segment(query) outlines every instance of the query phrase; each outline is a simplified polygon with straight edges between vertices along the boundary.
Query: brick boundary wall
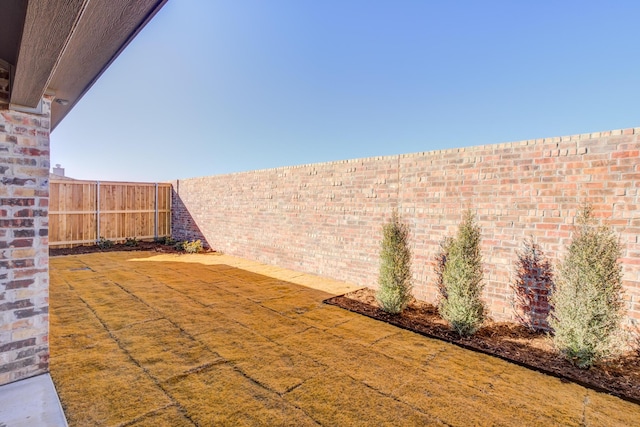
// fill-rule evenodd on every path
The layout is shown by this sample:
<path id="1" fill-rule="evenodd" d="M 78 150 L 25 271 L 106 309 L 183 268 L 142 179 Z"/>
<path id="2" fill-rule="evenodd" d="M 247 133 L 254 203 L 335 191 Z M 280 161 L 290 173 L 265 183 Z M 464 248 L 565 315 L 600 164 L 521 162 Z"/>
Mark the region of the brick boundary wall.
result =
<path id="1" fill-rule="evenodd" d="M 15 112 L 0 105 L 0 332 L 0 385 L 43 373 L 48 371 L 49 356 L 48 337 L 48 288 L 49 284 L 48 253 L 48 202 L 50 99 L 46 98 L 43 102 L 43 114 L 34 114 Z"/>
<path id="2" fill-rule="evenodd" d="M 172 183 L 171 206 L 171 227 L 170 232 L 173 239 L 180 240 L 201 240 L 201 241 L 205 247 L 209 247 L 207 240 L 184 204 L 178 195 L 180 184 L 179 180 Z"/>
<path id="3" fill-rule="evenodd" d="M 565 254 L 577 210 L 584 203 L 592 204 L 595 215 L 604 219 L 619 234 L 623 249 L 623 275 L 629 320 L 640 320 L 640 128 L 410 154 L 330 162 L 181 180 L 174 182 L 174 194 L 172 234 L 177 240 L 204 236 L 211 247 L 226 253 L 370 287 L 376 288 L 382 224 L 397 206 L 403 221 L 410 225 L 413 255 L 414 296 L 429 302 L 437 301 L 434 267 L 440 240 L 456 231 L 464 209 L 471 208 L 476 214 L 482 229 L 482 250 L 485 278 L 484 298 L 495 321 L 513 319 L 509 284 L 512 280 L 517 251 L 526 237 L 532 236 L 554 264 Z"/>

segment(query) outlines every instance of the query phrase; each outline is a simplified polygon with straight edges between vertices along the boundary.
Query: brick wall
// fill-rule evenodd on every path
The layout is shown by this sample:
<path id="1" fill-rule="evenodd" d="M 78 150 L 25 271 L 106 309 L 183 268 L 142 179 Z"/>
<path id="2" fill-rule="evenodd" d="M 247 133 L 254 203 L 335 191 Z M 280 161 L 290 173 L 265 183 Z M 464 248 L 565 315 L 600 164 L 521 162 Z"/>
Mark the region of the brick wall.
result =
<path id="1" fill-rule="evenodd" d="M 484 295 L 494 319 L 512 319 L 509 284 L 513 274 L 516 252 L 526 237 L 533 236 L 554 264 L 566 252 L 576 211 L 583 202 L 592 203 L 596 216 L 603 217 L 619 234 L 623 248 L 624 280 L 629 319 L 640 319 L 640 128 L 622 130 L 394 156 L 324 163 L 175 181 L 173 238 L 190 238 L 190 226 L 179 219 L 189 217 L 211 247 L 235 255 L 346 281 L 369 287 L 377 287 L 378 254 L 382 222 L 389 218 L 392 209 L 397 206 L 403 220 L 410 224 L 416 297 L 431 302 L 437 299 L 434 270 L 434 260 L 442 237 L 454 234 L 464 209 L 471 208 L 477 215 L 482 231 L 482 250 L 486 283 Z"/>
<path id="2" fill-rule="evenodd" d="M 191 215 L 178 196 L 179 188 L 179 181 L 175 181 L 172 185 L 171 202 L 171 228 L 170 232 L 172 237 L 178 240 L 201 240 L 204 247 L 209 247 L 206 239 Z"/>
<path id="3" fill-rule="evenodd" d="M 0 104 L 0 336 L 0 385 L 48 371 L 48 204 L 49 138 L 49 117 L 50 99 L 43 101 L 43 114 L 29 114 L 8 110 Z"/>

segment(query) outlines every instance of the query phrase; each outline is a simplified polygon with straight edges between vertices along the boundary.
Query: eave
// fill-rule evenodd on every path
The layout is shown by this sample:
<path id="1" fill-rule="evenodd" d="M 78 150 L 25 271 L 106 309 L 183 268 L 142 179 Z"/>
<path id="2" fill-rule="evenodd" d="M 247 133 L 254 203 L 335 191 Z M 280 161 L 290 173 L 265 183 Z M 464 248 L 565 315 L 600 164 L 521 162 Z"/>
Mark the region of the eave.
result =
<path id="1" fill-rule="evenodd" d="M 50 91 L 61 102 L 52 104 L 51 117 L 51 129 L 55 128 L 109 66 L 164 5 L 168 0 L 3 0 L 0 6 L 0 39 L 0 59 L 11 65 L 13 69 L 9 102 L 15 108 L 36 109 L 45 92 Z"/>

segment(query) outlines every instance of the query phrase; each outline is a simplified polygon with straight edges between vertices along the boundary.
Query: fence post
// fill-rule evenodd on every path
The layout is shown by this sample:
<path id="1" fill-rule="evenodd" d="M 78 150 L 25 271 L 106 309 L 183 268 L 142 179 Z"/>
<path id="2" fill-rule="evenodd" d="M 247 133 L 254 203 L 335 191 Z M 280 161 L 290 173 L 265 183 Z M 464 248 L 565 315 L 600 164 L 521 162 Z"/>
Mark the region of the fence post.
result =
<path id="1" fill-rule="evenodd" d="M 156 241 L 158 238 L 158 232 L 159 212 L 159 203 L 158 184 L 156 181 L 155 186 L 155 216 L 154 233 L 154 237 Z"/>
<path id="2" fill-rule="evenodd" d="M 100 239 L 100 181 L 96 181 L 96 186 L 97 184 L 96 191 L 96 233 L 97 231 L 96 238 L 96 243 L 99 243 Z"/>

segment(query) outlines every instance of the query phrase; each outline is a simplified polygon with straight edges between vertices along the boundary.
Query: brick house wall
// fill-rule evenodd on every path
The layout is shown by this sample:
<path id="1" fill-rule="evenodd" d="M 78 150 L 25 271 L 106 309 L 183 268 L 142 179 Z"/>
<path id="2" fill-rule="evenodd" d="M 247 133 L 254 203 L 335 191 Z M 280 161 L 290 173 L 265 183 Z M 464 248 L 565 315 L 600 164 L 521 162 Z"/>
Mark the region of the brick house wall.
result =
<path id="1" fill-rule="evenodd" d="M 377 282 L 381 227 L 394 208 L 398 208 L 401 218 L 410 225 L 413 254 L 414 294 L 420 299 L 435 303 L 437 296 L 434 269 L 439 243 L 445 236 L 454 234 L 464 209 L 470 208 L 475 212 L 482 230 L 482 249 L 485 277 L 484 298 L 494 320 L 513 319 L 510 288 L 517 251 L 526 237 L 532 236 L 554 264 L 563 256 L 569 241 L 576 212 L 584 202 L 592 204 L 595 215 L 604 218 L 620 236 L 628 319 L 640 319 L 640 128 L 402 155 L 323 163 L 174 181 L 173 236 L 178 239 L 204 238 L 211 247 L 226 253 L 374 288 Z"/>
<path id="2" fill-rule="evenodd" d="M 48 200 L 50 99 L 44 99 L 42 115 L 17 112 L 0 105 L 0 336 L 0 385 L 39 374 L 48 371 L 49 348 L 48 343 Z"/>

